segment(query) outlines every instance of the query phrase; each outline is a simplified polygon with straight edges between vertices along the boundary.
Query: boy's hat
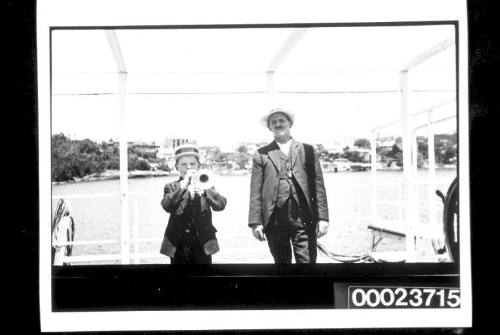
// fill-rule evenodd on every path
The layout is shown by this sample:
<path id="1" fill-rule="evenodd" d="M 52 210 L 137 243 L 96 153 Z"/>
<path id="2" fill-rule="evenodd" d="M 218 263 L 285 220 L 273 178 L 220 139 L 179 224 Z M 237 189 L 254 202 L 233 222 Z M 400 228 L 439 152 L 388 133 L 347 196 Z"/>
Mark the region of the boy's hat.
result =
<path id="1" fill-rule="evenodd" d="M 199 160 L 200 156 L 199 149 L 195 144 L 185 144 L 178 146 L 175 150 L 175 159 L 176 161 L 180 158 L 184 156 L 188 156 L 189 155 L 197 157 Z"/>
<path id="2" fill-rule="evenodd" d="M 260 122 L 264 127 L 269 128 L 269 117 L 274 114 L 277 113 L 282 113 L 288 116 L 288 117 L 291 121 L 292 125 L 296 117 L 292 111 L 281 108 L 276 108 L 269 111 L 261 118 Z"/>

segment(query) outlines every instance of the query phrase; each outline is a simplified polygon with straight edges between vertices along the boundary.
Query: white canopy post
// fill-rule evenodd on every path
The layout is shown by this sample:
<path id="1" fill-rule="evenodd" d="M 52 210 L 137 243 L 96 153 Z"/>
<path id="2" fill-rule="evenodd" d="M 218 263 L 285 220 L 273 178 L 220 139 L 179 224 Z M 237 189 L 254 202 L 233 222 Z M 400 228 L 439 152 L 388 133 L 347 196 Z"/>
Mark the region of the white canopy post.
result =
<path id="1" fill-rule="evenodd" d="M 122 264 L 130 264 L 130 256 L 129 243 L 130 237 L 128 213 L 128 151 L 127 128 L 126 98 L 127 96 L 127 73 L 119 42 L 115 30 L 105 30 L 106 35 L 118 70 L 119 88 L 119 149 L 120 171 L 120 184 L 121 206 L 121 252 L 122 256 L 121 260 Z"/>
<path id="2" fill-rule="evenodd" d="M 120 131 L 119 147 L 120 167 L 120 181 L 121 205 L 121 252 L 123 256 L 122 261 L 123 264 L 129 264 L 129 242 L 130 236 L 128 214 L 128 143 L 126 127 L 127 123 L 126 108 L 127 73 L 120 72 L 119 77 L 120 89 L 119 87 Z"/>
<path id="3" fill-rule="evenodd" d="M 266 73 L 267 85 L 267 97 L 268 109 L 270 109 L 274 107 L 274 96 L 275 92 L 274 87 L 274 71 L 269 71 Z"/>
<path id="4" fill-rule="evenodd" d="M 415 235 L 414 228 L 416 223 L 415 219 L 414 202 L 412 188 L 413 183 L 411 169 L 412 159 L 411 155 L 412 149 L 411 141 L 412 137 L 411 126 L 410 124 L 411 120 L 408 107 L 408 71 L 406 70 L 400 71 L 401 99 L 402 129 L 403 170 L 404 177 L 403 182 L 403 193 L 406 204 L 405 208 L 406 224 L 405 230 L 406 242 L 407 262 L 416 262 L 415 245 Z"/>

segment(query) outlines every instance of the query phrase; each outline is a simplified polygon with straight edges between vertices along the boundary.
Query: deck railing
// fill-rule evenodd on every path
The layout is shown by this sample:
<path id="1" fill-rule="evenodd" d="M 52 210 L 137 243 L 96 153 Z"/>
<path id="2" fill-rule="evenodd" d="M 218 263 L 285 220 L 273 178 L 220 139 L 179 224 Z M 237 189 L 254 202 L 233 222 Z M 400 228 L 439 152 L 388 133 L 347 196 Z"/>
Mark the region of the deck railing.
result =
<path id="1" fill-rule="evenodd" d="M 157 252 L 141 252 L 139 247 L 140 243 L 150 242 L 161 243 L 161 237 L 139 237 L 140 225 L 138 197 L 158 195 L 155 193 L 137 192 L 128 194 L 132 202 L 131 225 L 127 220 L 127 227 L 122 227 L 121 231 L 127 230 L 127 234 L 118 238 L 94 240 L 81 240 L 69 241 L 61 237 L 53 242 L 53 247 L 97 245 L 108 245 L 112 244 L 121 245 L 125 243 L 129 246 L 129 252 L 103 254 L 97 255 L 60 256 L 53 261 L 55 265 L 102 262 L 118 262 L 122 264 L 138 264 L 144 261 L 159 259 L 163 262 L 169 259 Z M 378 182 L 377 188 L 386 187 L 394 188 L 397 195 L 395 199 L 377 198 L 377 192 L 372 193 L 372 209 L 369 216 L 358 216 L 358 222 L 367 221 L 366 228 L 376 231 L 384 230 L 399 233 L 404 236 L 406 234 L 404 222 L 405 218 L 403 192 L 403 183 L 399 181 Z M 120 197 L 119 193 L 102 193 L 100 194 L 83 194 L 55 195 L 51 198 L 55 200 L 63 197 L 71 208 L 71 200 L 75 199 Z M 429 222 L 433 223 L 438 213 L 434 202 L 439 200 L 435 194 L 426 204 L 418 206 L 419 210 L 429 211 Z M 372 211 L 382 205 L 397 208 L 397 215 L 395 220 L 389 220 L 378 217 L 378 210 Z M 416 235 L 422 237 L 435 236 L 436 226 L 429 224 L 420 224 L 415 230 Z M 350 183 L 349 188 L 366 187 L 366 184 L 358 183 Z M 418 181 L 418 186 L 432 186 L 429 182 Z M 78 219 L 76 218 L 76 228 L 78 231 Z M 442 230 L 442 225 L 438 224 L 438 230 Z"/>

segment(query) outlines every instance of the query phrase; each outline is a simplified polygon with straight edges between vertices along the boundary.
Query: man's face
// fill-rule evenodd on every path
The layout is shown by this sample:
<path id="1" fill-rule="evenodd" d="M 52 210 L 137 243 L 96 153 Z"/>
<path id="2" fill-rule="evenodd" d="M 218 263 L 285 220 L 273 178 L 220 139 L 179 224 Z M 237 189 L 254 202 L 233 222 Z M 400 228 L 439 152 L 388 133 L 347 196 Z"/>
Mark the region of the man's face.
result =
<path id="1" fill-rule="evenodd" d="M 199 166 L 199 164 L 198 159 L 194 156 L 188 155 L 190 156 L 184 156 L 178 159 L 177 166 L 176 166 L 179 172 L 181 177 L 185 177 L 188 170 L 198 170 Z"/>
<path id="2" fill-rule="evenodd" d="M 285 113 L 278 112 L 273 114 L 269 117 L 269 127 L 271 131 L 272 131 L 275 138 L 286 138 L 290 137 L 290 129 L 292 125 Z"/>

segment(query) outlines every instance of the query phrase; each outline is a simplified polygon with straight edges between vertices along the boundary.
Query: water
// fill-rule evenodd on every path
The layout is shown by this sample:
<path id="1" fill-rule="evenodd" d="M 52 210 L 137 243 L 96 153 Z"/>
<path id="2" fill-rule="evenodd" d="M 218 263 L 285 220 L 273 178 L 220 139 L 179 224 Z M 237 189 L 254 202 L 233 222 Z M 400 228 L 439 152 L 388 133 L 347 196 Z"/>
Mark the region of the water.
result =
<path id="1" fill-rule="evenodd" d="M 318 240 L 332 252 L 347 255 L 360 255 L 371 251 L 372 233 L 366 226 L 371 223 L 371 172 L 341 172 L 324 174 L 330 213 L 330 227 L 327 235 Z M 214 263 L 273 263 L 266 242 L 260 242 L 253 238 L 247 225 L 249 196 L 250 174 L 241 176 L 218 175 L 214 177 L 216 189 L 228 199 L 227 208 L 221 212 L 213 212 L 213 221 L 216 228 L 221 251 L 213 256 Z M 59 197 L 70 200 L 71 212 L 76 224 L 75 240 L 80 241 L 113 239 L 119 241 L 121 232 L 120 215 L 119 180 L 113 180 L 53 185 L 53 211 Z M 165 184 L 179 177 L 173 176 L 164 177 L 129 179 L 130 201 L 129 206 L 130 236 L 134 237 L 134 221 L 138 222 L 137 229 L 139 238 L 155 240 L 139 243 L 139 252 L 158 252 L 168 219 L 168 215 L 160 205 Z M 402 171 L 377 171 L 377 200 L 384 202 L 377 205 L 378 219 L 396 220 L 405 214 L 401 209 L 404 202 L 398 202 L 403 175 Z M 430 219 L 427 181 L 429 175 L 427 170 L 421 170 L 418 174 L 420 184 L 418 192 L 421 223 L 428 223 Z M 94 255 L 120 252 L 120 242 L 110 244 L 74 246 L 72 255 Z M 376 251 L 395 251 L 404 250 L 405 246 L 404 238 L 385 236 L 378 246 Z M 445 193 L 456 174 L 456 170 L 437 170 L 436 175 L 436 188 Z M 435 219 L 439 224 L 442 220 L 442 202 L 436 195 L 431 200 L 436 202 Z M 146 262 L 161 263 L 169 263 L 168 256 Z M 318 262 L 331 262 L 332 260 L 319 255 Z M 98 197 L 99 194 L 115 194 L 110 197 Z M 394 203 L 385 203 L 385 201 L 397 201 Z"/>

